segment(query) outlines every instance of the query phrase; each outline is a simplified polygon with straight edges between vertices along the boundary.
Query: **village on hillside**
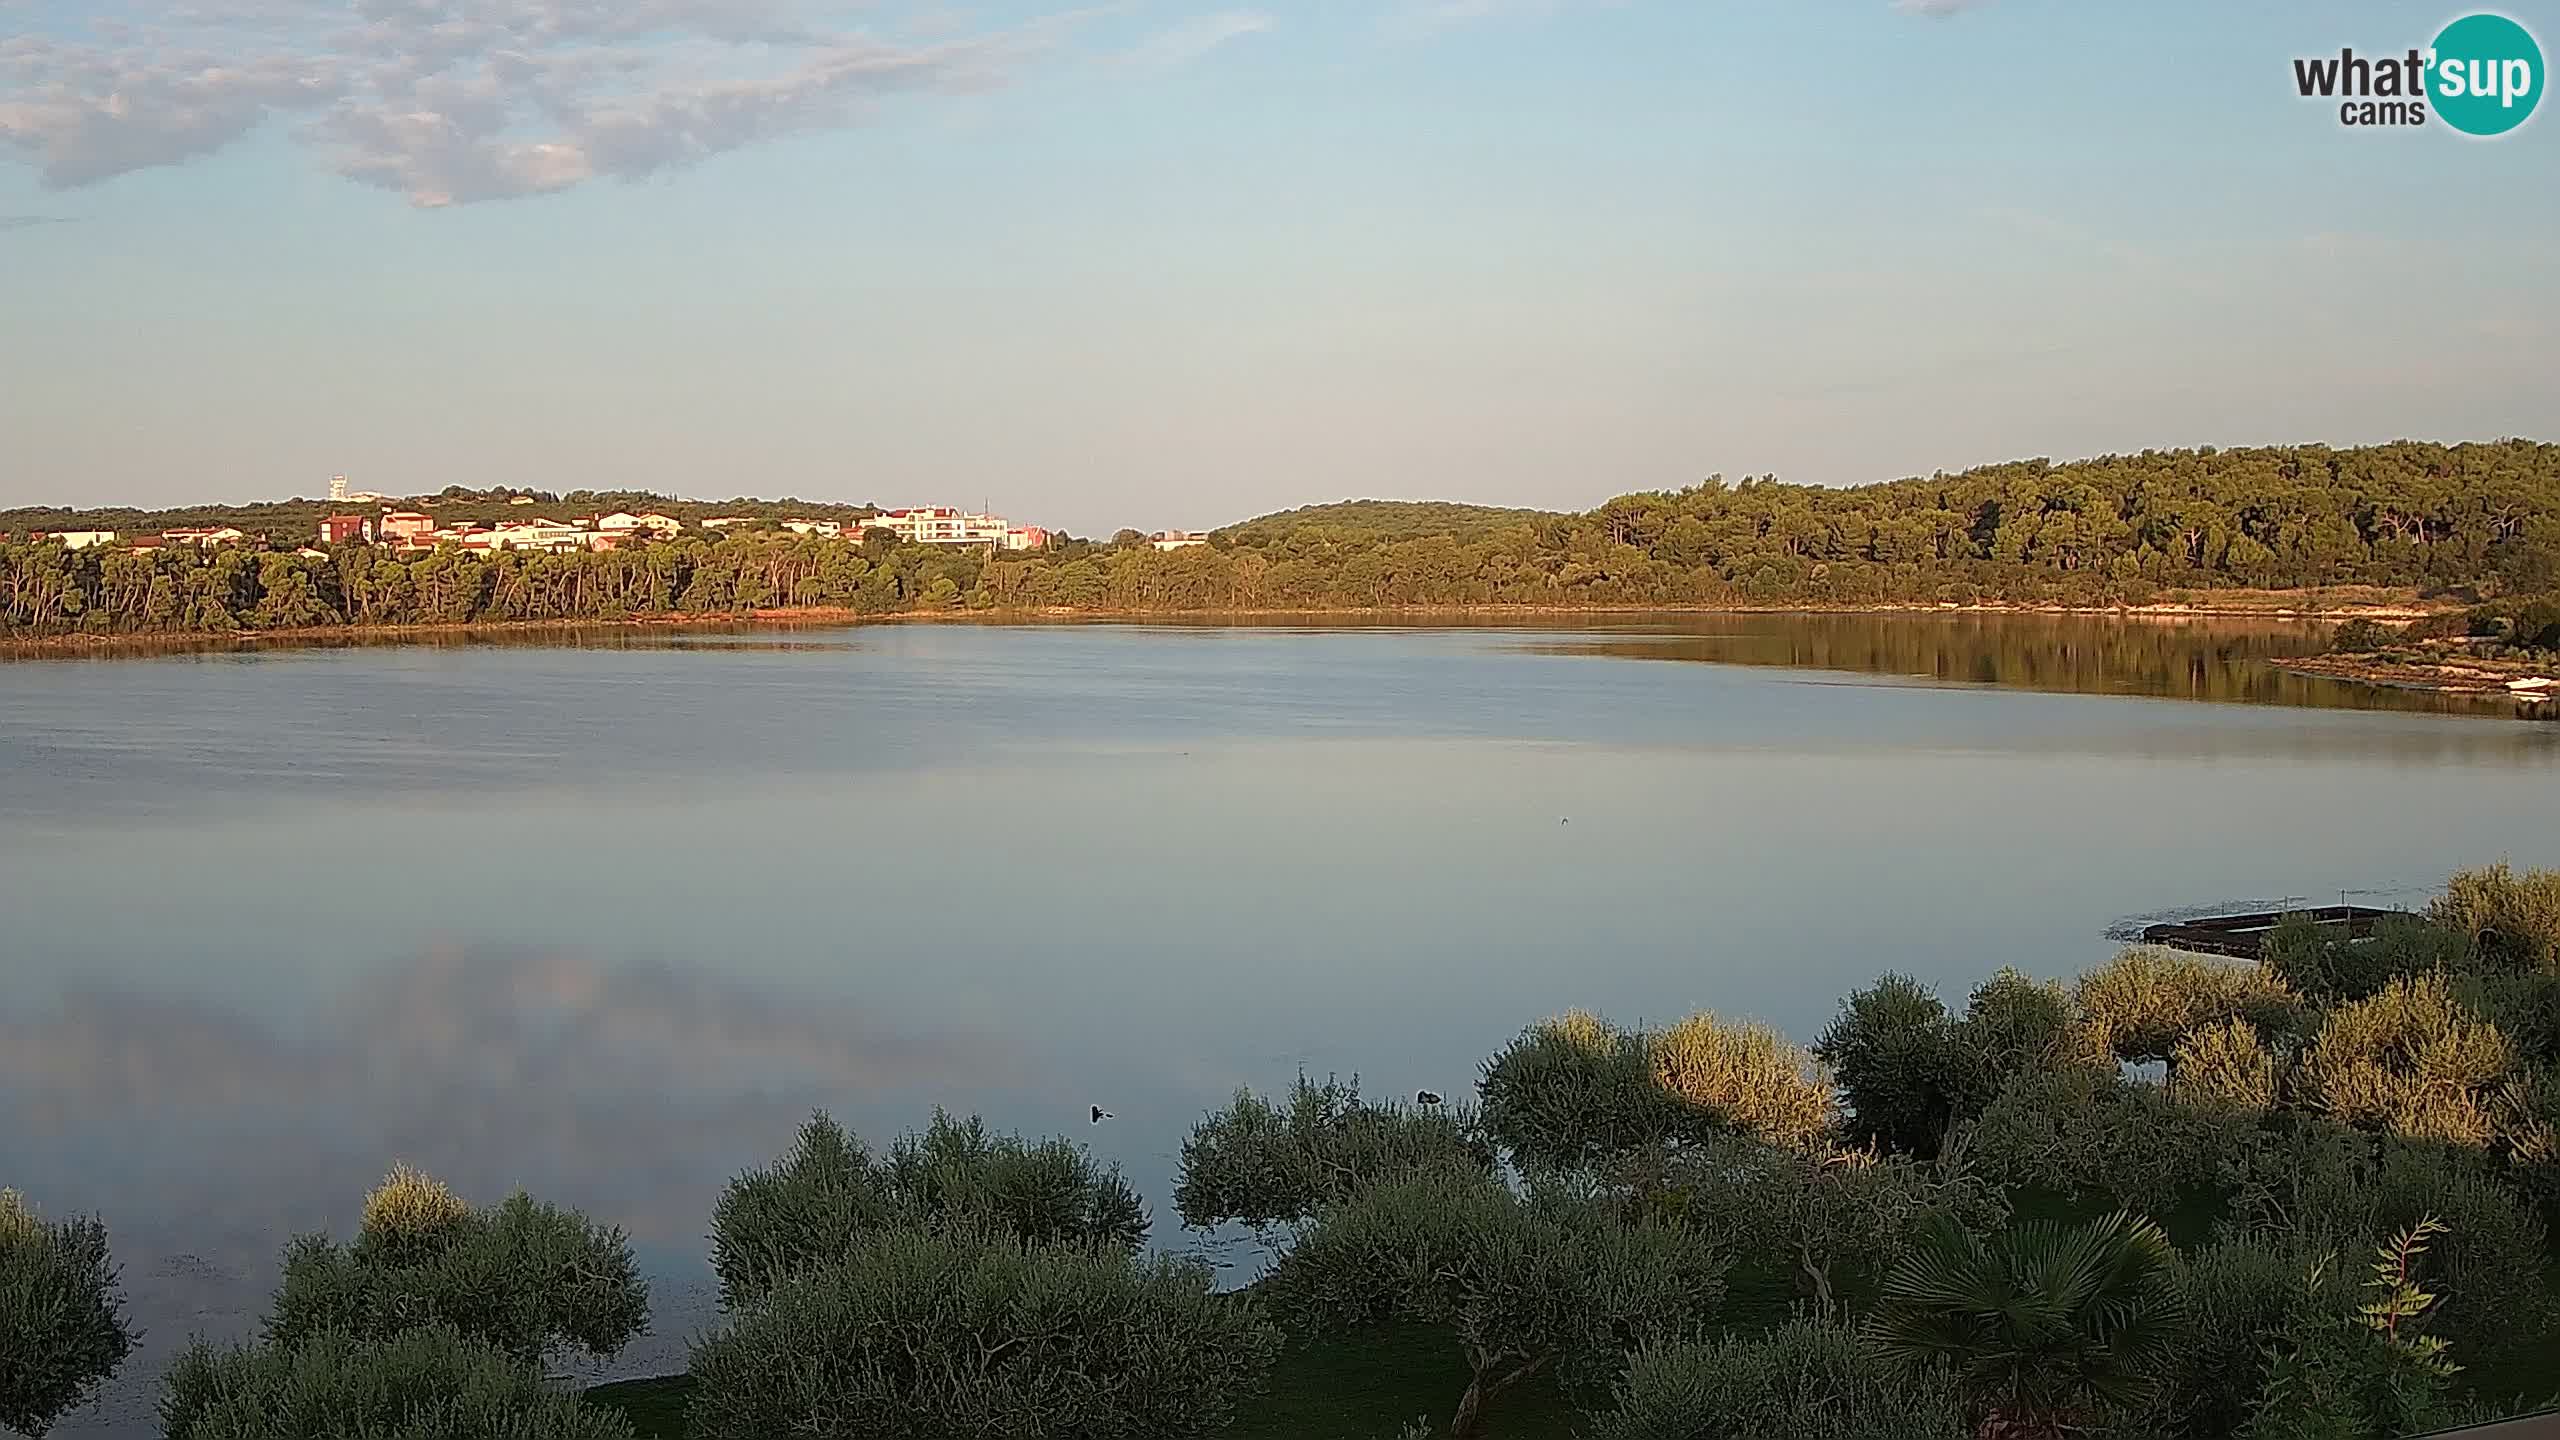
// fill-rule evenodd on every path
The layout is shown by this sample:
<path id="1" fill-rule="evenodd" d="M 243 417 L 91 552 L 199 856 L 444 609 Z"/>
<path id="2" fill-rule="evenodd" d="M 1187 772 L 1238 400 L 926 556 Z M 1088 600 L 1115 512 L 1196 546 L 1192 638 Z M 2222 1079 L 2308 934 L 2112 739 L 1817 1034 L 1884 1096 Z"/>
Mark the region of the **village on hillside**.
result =
<path id="1" fill-rule="evenodd" d="M 858 519 L 725 515 L 687 521 L 658 511 L 594 513 L 559 519 L 534 513 L 519 519 L 441 521 L 422 507 L 433 503 L 349 490 L 344 476 L 333 477 L 329 499 L 342 510 L 322 516 L 304 554 L 325 554 L 319 547 L 375 545 L 406 555 L 451 545 L 467 552 L 564 553 L 613 550 L 652 541 L 671 540 L 691 530 L 716 537 L 729 532 L 773 531 L 857 542 L 877 531 L 901 543 L 1021 552 L 1046 549 L 1057 535 L 1041 525 L 1017 524 L 1000 515 L 939 505 L 880 510 Z M 251 541 L 255 537 L 234 526 L 212 526 L 131 533 L 105 529 L 28 530 L 28 542 L 51 541 L 73 550 L 109 545 L 140 551 L 187 545 L 207 549 Z M 1208 533 L 1165 529 L 1143 537 L 1146 544 L 1167 551 L 1207 544 Z M 510 496 L 508 506 L 532 508 L 543 503 L 531 494 Z"/>

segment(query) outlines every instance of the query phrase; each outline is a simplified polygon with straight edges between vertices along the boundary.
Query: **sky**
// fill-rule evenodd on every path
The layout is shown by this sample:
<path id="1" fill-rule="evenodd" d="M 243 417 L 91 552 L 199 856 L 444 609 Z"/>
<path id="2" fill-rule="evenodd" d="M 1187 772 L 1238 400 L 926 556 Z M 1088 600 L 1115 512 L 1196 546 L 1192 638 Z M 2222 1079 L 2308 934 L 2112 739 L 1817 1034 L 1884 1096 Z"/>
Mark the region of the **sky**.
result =
<path id="1" fill-rule="evenodd" d="M 1993 0 L 363 0 L 0 0 L 0 504 L 171 504 L 323 494 L 330 474 L 390 494 L 489 485 L 978 505 L 1078 533 L 1218 525 L 1277 508 L 1360 496 L 1572 507 L 1724 473 L 1844 485 L 2036 455 L 2066 458 L 2163 446 L 2560 436 L 2560 116 L 2488 142 L 2430 127 L 2359 129 L 2293 92 L 2292 57 L 2407 50 L 2458 14 L 2404 3 Z M 2560 0 L 2506 9 L 2560 49 Z"/>

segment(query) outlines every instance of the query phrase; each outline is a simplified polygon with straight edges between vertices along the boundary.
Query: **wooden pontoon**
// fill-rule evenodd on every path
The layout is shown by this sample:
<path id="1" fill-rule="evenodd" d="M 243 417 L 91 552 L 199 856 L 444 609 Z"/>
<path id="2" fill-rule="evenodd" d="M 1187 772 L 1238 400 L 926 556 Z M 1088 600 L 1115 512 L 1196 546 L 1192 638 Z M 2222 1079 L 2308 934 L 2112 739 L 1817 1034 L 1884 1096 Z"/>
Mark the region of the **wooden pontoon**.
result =
<path id="1" fill-rule="evenodd" d="M 2249 959 L 2257 959 L 2264 938 L 2284 919 L 2297 915 L 2308 917 L 2333 936 L 2342 931 L 2347 939 L 2367 938 L 2385 920 L 2415 918 L 2407 911 L 2344 905 L 2191 919 L 2147 926 L 2141 934 L 2144 943 L 2188 951 Z"/>

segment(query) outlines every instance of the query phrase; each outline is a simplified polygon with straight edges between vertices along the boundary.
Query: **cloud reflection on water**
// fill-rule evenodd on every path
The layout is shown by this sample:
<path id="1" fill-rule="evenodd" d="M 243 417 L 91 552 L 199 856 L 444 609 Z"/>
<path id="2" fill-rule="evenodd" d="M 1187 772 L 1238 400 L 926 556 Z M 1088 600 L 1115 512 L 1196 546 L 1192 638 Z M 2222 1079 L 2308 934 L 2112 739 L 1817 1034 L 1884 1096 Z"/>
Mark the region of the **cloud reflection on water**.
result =
<path id="1" fill-rule="evenodd" d="M 437 947 L 363 976 L 301 1017 L 246 1015 L 190 993 L 75 983 L 51 1004 L 0 1010 L 0 1178 L 56 1213 L 95 1210 L 107 1218 L 147 1337 L 147 1353 L 105 1408 L 117 1417 L 148 1400 L 138 1386 L 190 1332 L 239 1333 L 264 1308 L 280 1243 L 297 1230 L 348 1229 L 364 1192 L 395 1158 L 422 1165 L 483 1202 L 519 1187 L 594 1210 L 669 1263 L 699 1256 L 709 1208 L 725 1176 L 774 1152 L 808 1110 L 824 1104 L 851 1115 L 922 1113 L 925 1092 L 959 1101 L 1017 1084 L 1003 1050 L 971 1034 L 900 1027 L 832 997 L 756 988 L 719 975 L 609 964 L 587 954 L 474 945 Z M 679 1340 L 690 1325 L 670 1326 L 661 1307 L 661 1340 Z"/>

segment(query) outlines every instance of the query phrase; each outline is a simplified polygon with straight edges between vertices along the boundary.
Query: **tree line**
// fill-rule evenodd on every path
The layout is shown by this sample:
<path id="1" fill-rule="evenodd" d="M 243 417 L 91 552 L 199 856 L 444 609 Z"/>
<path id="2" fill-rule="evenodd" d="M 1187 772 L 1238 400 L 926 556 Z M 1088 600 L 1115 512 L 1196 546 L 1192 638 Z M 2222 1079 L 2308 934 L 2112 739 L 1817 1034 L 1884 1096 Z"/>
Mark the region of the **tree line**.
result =
<path id="1" fill-rule="evenodd" d="M 1654 1029 L 1577 1013 L 1531 1026 L 1484 1063 L 1472 1103 L 1386 1102 L 1303 1076 L 1285 1097 L 1242 1092 L 1184 1140 L 1172 1203 L 1186 1227 L 1249 1226 L 1285 1240 L 1255 1285 L 1221 1295 L 1204 1263 L 1147 1252 L 1148 1207 L 1117 1171 L 1070 1142 L 1005 1136 L 948 1115 L 878 1151 L 821 1113 L 773 1163 L 734 1178 L 710 1218 L 722 1322 L 692 1345 L 685 1433 L 695 1439 L 1217 1436 L 1256 1404 L 1277 1358 L 1313 1338 L 1396 1329 L 1436 1334 L 1463 1376 L 1404 1440 L 1482 1435 L 1533 1386 L 1568 1396 L 1597 1440 L 1784 1435 L 1823 1440 L 2302 1440 L 2414 1433 L 2544 1403 L 2560 1324 L 2549 1222 L 2560 1192 L 2560 872 L 2458 874 L 2430 910 L 2357 941 L 2297 917 L 2251 963 L 2137 948 L 2065 985 L 2002 971 L 1955 1009 L 1908 975 L 1853 992 L 1814 1045 L 1706 1012 Z M 623 1416 L 547 1386 L 539 1362 L 564 1347 L 610 1356 L 646 1326 L 647 1296 L 621 1232 L 522 1196 L 485 1209 L 399 1169 L 366 1202 L 353 1242 L 297 1238 L 262 1332 L 245 1345 L 192 1345 L 166 1379 L 160 1414 L 170 1440 L 628 1440 Z M 133 1339 L 98 1221 L 48 1222 L 0 1197 L 0 1421 L 36 1435 L 119 1364 Z"/>
<path id="2" fill-rule="evenodd" d="M 868 614 L 942 610 L 1193 611 L 1483 605 L 1590 607 L 2018 602 L 2093 605 L 2146 602 L 2168 589 L 2381 585 L 2483 596 L 2560 590 L 2560 445 L 2513 442 L 2162 451 L 2057 464 L 2042 459 L 1844 489 L 1713 478 L 1687 489 L 1626 495 L 1579 515 L 1376 502 L 1289 512 L 1218 532 L 1208 545 L 1159 553 L 1133 532 L 1016 555 L 756 533 L 679 539 L 605 553 L 472 555 L 450 548 L 410 559 L 358 545 L 315 556 L 276 549 L 65 550 L 52 544 L 0 543 L 0 632 L 126 634 L 519 621 L 615 621 L 636 617 L 824 607 Z"/>

